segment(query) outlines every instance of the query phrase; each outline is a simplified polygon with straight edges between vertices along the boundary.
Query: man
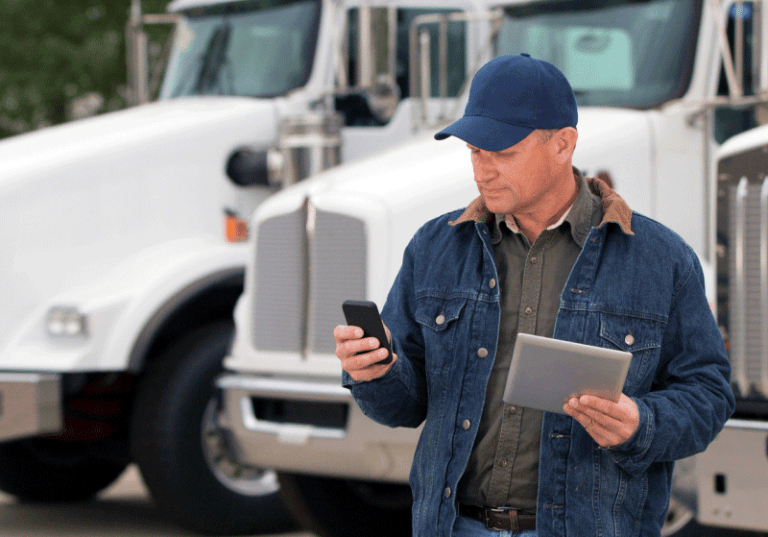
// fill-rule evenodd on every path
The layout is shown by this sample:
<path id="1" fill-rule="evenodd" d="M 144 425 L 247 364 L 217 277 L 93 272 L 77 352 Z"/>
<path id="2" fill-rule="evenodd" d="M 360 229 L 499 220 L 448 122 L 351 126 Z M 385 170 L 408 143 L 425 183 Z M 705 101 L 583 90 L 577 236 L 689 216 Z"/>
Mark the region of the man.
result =
<path id="1" fill-rule="evenodd" d="M 357 327 L 337 327 L 334 332 L 347 386 L 366 415 L 389 426 L 424 426 L 411 471 L 414 535 L 654 536 L 659 535 L 668 505 L 673 461 L 703 451 L 735 409 L 724 345 L 705 296 L 702 270 L 695 254 L 677 235 L 655 222 L 633 212 L 605 182 L 585 179 L 570 163 L 578 135 L 575 97 L 565 77 L 552 65 L 525 55 L 495 58 L 474 77 L 464 117 L 436 135 L 437 140 L 453 135 L 467 142 L 480 196 L 465 209 L 434 219 L 419 230 L 405 251 L 403 264 L 381 314 L 392 338 L 394 361 L 388 365 L 377 364 L 387 353 Z M 501 398 L 517 332 L 522 332 L 631 351 L 633 358 L 619 402 L 592 396 L 573 397 L 564 404 L 565 415 L 506 405 Z"/>

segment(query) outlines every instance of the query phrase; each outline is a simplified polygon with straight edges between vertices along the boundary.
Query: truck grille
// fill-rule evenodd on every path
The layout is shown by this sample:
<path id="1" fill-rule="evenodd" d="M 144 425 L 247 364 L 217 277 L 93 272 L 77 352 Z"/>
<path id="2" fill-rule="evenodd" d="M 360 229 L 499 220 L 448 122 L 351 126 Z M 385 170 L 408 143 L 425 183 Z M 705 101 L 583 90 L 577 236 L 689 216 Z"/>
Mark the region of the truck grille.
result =
<path id="1" fill-rule="evenodd" d="M 757 174 L 752 177 L 723 173 L 721 168 L 721 182 L 719 186 L 717 223 L 718 231 L 718 321 L 725 338 L 732 366 L 732 381 L 738 397 L 750 399 L 764 399 L 768 394 L 768 181 Z"/>
<path id="2" fill-rule="evenodd" d="M 253 342 L 256 349 L 270 351 L 328 353 L 335 353 L 334 327 L 345 322 L 340 305 L 347 299 L 363 299 L 366 295 L 366 270 L 365 265 L 367 253 L 364 222 L 348 216 L 314 209 L 310 203 L 306 203 L 302 208 L 291 213 L 274 217 L 262 222 L 258 228 L 254 302 L 253 307 Z"/>

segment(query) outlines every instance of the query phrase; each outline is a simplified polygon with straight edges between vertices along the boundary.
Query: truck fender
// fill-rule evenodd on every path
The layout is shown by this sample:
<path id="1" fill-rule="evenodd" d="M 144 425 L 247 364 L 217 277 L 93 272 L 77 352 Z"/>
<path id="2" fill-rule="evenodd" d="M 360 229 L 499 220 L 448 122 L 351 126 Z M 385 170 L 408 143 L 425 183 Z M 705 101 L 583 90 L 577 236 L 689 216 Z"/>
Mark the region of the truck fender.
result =
<path id="1" fill-rule="evenodd" d="M 152 345 L 168 321 L 196 298 L 209 291 L 222 287 L 234 287 L 238 295 L 241 290 L 246 260 L 247 248 L 243 245 L 209 242 L 205 244 L 196 241 L 183 248 L 173 244 L 168 252 L 154 252 L 155 263 L 147 272 L 151 276 L 126 305 L 113 330 L 103 353 L 105 361 L 112 364 L 119 364 L 129 371 L 138 372 L 142 370 Z"/>
<path id="2" fill-rule="evenodd" d="M 83 372 L 108 371 L 141 371 L 148 348 L 158 332 L 180 307 L 207 290 L 228 286 L 232 308 L 241 288 L 247 250 L 247 244 L 230 244 L 209 238 L 171 241 L 153 247 L 132 256 L 90 285 L 58 294 L 37 309 L 17 335 L 2 352 L 4 368 L 11 370 Z M 66 336 L 52 336 L 46 333 L 46 319 L 51 308 L 68 308 L 84 316 L 87 328 L 84 335 Z"/>

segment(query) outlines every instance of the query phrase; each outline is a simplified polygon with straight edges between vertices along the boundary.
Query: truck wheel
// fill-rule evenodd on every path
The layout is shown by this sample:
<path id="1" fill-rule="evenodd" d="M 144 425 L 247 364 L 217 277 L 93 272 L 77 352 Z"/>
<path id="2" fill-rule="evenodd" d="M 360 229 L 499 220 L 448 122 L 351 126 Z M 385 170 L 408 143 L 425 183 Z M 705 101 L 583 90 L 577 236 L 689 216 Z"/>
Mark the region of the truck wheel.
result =
<path id="1" fill-rule="evenodd" d="M 304 528 L 313 532 L 322 537 L 380 537 L 398 535 L 410 535 L 412 531 L 411 518 L 412 497 L 410 488 L 406 485 L 348 480 L 280 473 L 278 477 L 280 484 L 280 492 L 285 504 Z"/>
<path id="2" fill-rule="evenodd" d="M 172 344 L 167 351 L 148 364 L 136 396 L 131 425 L 131 450 L 145 482 L 159 508 L 182 526 L 201 533 L 227 535 L 285 531 L 293 527 L 290 516 L 278 496 L 276 473 L 239 465 L 234 459 L 227 436 L 216 424 L 217 404 L 213 388 L 215 379 L 222 370 L 222 360 L 228 350 L 233 331 L 231 322 L 221 322 L 206 326 Z"/>
<path id="3" fill-rule="evenodd" d="M 89 499 L 116 480 L 128 464 L 128 458 L 119 456 L 109 457 L 102 446 L 109 447 L 103 441 L 79 442 L 34 437 L 0 444 L 0 489 L 23 500 L 37 502 L 52 502 L 79 501 Z"/>
<path id="4" fill-rule="evenodd" d="M 690 531 L 693 526 L 694 515 L 692 511 L 672 495 L 664 525 L 661 531 L 662 537 L 683 537 L 690 535 Z"/>

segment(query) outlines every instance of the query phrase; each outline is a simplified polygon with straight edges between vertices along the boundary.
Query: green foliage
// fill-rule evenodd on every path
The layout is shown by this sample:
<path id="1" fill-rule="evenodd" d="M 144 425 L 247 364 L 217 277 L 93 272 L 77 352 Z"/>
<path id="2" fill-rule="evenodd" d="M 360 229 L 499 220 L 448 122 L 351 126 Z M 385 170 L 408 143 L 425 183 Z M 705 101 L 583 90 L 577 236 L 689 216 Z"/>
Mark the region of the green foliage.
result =
<path id="1" fill-rule="evenodd" d="M 77 102 L 100 113 L 124 108 L 127 103 L 127 74 L 125 34 L 130 10 L 130 0 L 0 0 L 0 131 L 0 138 L 59 123 L 88 114 L 77 107 Z M 164 13 L 169 0 L 143 0 L 144 13 Z"/>

